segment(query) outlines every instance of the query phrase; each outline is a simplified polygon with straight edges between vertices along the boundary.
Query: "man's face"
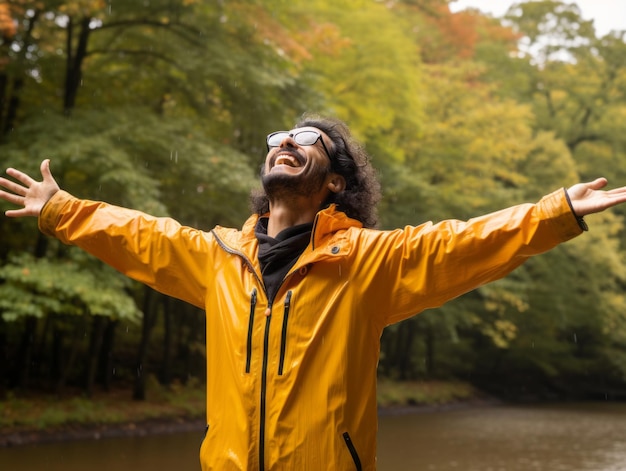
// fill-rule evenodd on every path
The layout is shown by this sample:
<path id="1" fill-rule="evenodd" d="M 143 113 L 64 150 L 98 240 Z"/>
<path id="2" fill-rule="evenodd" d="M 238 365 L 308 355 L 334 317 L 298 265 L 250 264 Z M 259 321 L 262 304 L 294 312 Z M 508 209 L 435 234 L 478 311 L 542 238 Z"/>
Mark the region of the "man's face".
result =
<path id="1" fill-rule="evenodd" d="M 291 130 L 271 140 L 270 147 L 261 175 L 263 187 L 270 201 L 276 198 L 299 196 L 312 197 L 318 194 L 325 187 L 326 179 L 330 172 L 330 160 L 321 142 L 323 138 L 327 149 L 332 148 L 330 139 L 319 129 L 311 127 L 304 127 Z M 311 131 L 319 135 L 319 139 L 310 144 L 316 136 L 306 131 Z M 298 144 L 303 141 L 308 144 Z"/>

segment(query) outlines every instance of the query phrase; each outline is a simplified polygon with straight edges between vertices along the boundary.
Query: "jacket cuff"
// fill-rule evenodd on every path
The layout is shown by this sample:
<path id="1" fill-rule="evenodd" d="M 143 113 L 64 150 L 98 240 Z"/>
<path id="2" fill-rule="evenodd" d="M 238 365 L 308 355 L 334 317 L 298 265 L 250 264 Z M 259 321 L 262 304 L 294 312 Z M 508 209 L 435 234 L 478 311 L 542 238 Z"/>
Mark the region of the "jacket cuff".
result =
<path id="1" fill-rule="evenodd" d="M 575 217 L 580 227 L 583 231 L 588 231 L 589 229 L 587 224 L 582 216 L 578 216 L 575 212 L 569 195 L 566 189 L 564 188 L 563 188 L 569 206 L 572 213 Z"/>
<path id="2" fill-rule="evenodd" d="M 581 234 L 584 231 L 571 207 L 566 190 L 562 189 L 554 192 L 542 198 L 539 203 L 542 212 L 549 222 L 554 232 L 562 242 L 569 240 Z"/>
<path id="3" fill-rule="evenodd" d="M 56 237 L 56 229 L 61 212 L 66 203 L 75 199 L 72 195 L 62 190 L 59 190 L 51 197 L 41 210 L 38 220 L 38 226 L 40 231 L 46 235 Z"/>

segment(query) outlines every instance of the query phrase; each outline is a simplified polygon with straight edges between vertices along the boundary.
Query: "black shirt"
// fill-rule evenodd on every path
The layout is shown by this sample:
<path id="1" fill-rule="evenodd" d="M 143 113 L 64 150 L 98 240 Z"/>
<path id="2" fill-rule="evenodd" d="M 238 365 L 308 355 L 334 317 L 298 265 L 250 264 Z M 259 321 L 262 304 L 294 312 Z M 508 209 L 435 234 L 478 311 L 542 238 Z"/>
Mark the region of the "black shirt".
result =
<path id="1" fill-rule="evenodd" d="M 310 241 L 313 223 L 309 223 L 293 226 L 283 230 L 274 238 L 267 235 L 268 218 L 260 218 L 255 228 L 255 234 L 259 242 L 258 258 L 261 268 L 262 276 L 269 302 L 272 303 L 277 292 L 287 272 L 291 269 Z"/>

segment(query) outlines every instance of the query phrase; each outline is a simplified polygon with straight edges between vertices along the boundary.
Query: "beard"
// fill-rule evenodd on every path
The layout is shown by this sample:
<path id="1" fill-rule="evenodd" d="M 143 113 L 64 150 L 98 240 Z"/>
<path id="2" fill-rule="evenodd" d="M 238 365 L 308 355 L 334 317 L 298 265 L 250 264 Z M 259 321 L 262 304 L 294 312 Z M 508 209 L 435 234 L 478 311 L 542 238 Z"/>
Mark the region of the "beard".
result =
<path id="1" fill-rule="evenodd" d="M 269 201 L 290 198 L 297 196 L 309 197 L 318 192 L 323 185 L 330 170 L 328 167 L 312 167 L 307 171 L 294 175 L 281 172 L 267 174 L 262 169 L 261 176 L 262 186 Z"/>

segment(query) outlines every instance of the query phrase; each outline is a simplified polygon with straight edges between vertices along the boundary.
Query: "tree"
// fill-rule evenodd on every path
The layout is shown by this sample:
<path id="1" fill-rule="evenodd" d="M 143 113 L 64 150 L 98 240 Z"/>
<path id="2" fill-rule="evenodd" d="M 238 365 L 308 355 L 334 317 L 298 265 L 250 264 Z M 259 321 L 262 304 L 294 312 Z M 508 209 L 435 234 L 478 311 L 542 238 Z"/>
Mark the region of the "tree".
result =
<path id="1" fill-rule="evenodd" d="M 588 150 L 582 150 L 585 146 L 592 148 L 596 155 L 620 155 L 623 151 L 623 144 L 619 136 L 623 135 L 623 120 L 619 120 L 626 102 L 623 84 L 626 72 L 624 32 L 611 32 L 603 38 L 596 37 L 592 21 L 582 19 L 580 9 L 575 5 L 556 1 L 518 3 L 510 9 L 506 18 L 525 37 L 525 48 L 532 52 L 533 58 L 539 65 L 534 72 L 533 87 L 526 99 L 532 99 L 539 129 L 551 130 L 564 140 L 581 165 L 583 177 L 591 176 L 585 167 L 586 163 L 591 161 Z M 617 169 L 611 163 L 611 174 Z M 596 161 L 593 170 L 598 170 Z"/>
<path id="2" fill-rule="evenodd" d="M 4 146 L 7 164 L 22 168 L 31 168 L 34 174 L 36 163 L 49 153 L 55 156 L 52 166 L 62 185 L 66 190 L 94 199 L 100 199 L 160 215 L 172 214 L 182 221 L 201 227 L 212 227 L 218 220 L 239 225 L 247 215 L 247 195 L 255 179 L 245 156 L 216 144 L 196 134 L 193 123 L 187 120 L 167 121 L 146 112 L 140 113 L 120 109 L 108 111 L 76 112 L 72 118 L 46 117 L 31 121 L 14 133 L 12 143 Z M 70 251 L 53 243 L 48 249 L 42 263 L 65 265 Z M 38 317 L 44 318 L 48 313 L 45 303 L 49 295 L 49 302 L 55 301 L 56 291 L 52 289 L 33 299 L 27 298 L 29 309 L 38 309 Z M 94 342 L 101 342 L 106 323 L 96 320 Z M 0 306 L 6 321 L 17 321 L 17 316 L 7 314 L 10 305 L 15 299 L 6 297 L 8 305 Z M 144 313 L 150 326 L 158 312 L 156 308 Z M 93 262 L 85 263 L 84 259 L 81 268 L 89 273 L 94 270 Z M 85 315 L 96 315 L 90 307 L 81 307 Z M 31 135 L 45 135 L 47 140 L 30 140 Z M 82 326 L 71 327 L 71 321 L 65 330 L 70 332 Z M 92 352 L 92 362 L 96 359 L 97 345 Z M 33 227 L 29 227 L 31 241 L 35 233 Z M 118 287 L 121 295 L 130 288 Z M 19 269 L 21 258 L 12 263 Z M 5 284 L 6 289 L 13 289 L 14 284 Z M 90 289 L 100 285 L 92 283 Z M 142 294 L 137 299 L 141 305 Z"/>

